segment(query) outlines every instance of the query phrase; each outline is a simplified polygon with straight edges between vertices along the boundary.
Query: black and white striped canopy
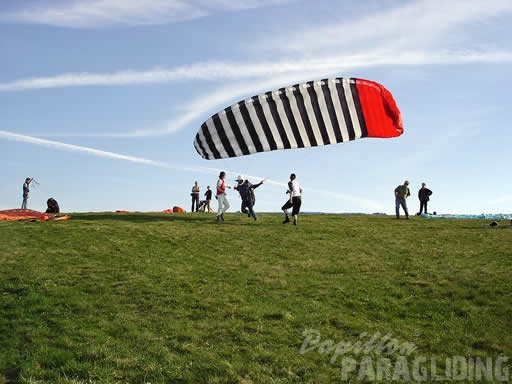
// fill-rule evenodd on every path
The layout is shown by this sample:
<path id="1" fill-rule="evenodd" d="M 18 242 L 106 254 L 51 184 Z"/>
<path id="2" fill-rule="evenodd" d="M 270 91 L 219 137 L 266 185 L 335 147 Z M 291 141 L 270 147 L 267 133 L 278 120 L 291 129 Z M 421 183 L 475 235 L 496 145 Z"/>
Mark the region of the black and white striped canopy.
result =
<path id="1" fill-rule="evenodd" d="M 216 159 L 234 157 L 272 150 L 301 148 L 339 143 L 369 136 L 368 129 L 360 98 L 361 86 L 372 87 L 374 84 L 383 88 L 380 84 L 352 78 L 334 78 L 300 84 L 255 96 L 237 103 L 214 115 L 203 123 L 194 140 L 194 145 L 198 153 L 205 159 Z M 377 86 L 372 92 L 380 92 Z"/>

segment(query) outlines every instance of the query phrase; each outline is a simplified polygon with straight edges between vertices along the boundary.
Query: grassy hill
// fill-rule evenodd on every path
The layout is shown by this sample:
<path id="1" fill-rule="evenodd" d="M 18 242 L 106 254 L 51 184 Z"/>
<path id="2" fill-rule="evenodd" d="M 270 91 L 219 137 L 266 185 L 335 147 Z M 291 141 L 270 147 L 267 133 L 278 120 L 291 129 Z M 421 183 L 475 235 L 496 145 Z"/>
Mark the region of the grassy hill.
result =
<path id="1" fill-rule="evenodd" d="M 444 359 L 457 356 L 496 360 L 500 356 L 512 356 L 512 231 L 504 221 L 496 228 L 490 228 L 488 220 L 432 220 L 414 217 L 407 221 L 385 216 L 345 215 L 302 215 L 298 226 L 281 224 L 281 214 L 261 214 L 258 223 L 236 213 L 227 214 L 225 222 L 217 225 L 209 214 L 90 213 L 73 215 L 73 220 L 57 222 L 0 222 L 0 382 L 51 383 L 340 383 L 344 357 L 354 358 L 357 367 L 350 376 L 357 379 L 363 356 L 386 357 L 395 365 L 400 353 L 382 352 L 373 347 L 353 349 L 334 358 L 334 347 L 343 341 L 367 343 L 372 336 L 380 340 L 386 334 L 397 343 L 414 347 L 407 356 L 409 364 L 416 357 L 437 360 L 437 371 L 445 373 Z"/>

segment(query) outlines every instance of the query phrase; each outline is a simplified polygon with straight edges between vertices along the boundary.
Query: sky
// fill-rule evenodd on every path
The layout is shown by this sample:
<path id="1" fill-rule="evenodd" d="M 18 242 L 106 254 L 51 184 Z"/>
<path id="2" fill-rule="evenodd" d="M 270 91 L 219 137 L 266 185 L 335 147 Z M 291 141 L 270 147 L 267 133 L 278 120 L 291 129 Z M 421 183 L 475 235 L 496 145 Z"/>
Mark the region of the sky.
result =
<path id="1" fill-rule="evenodd" d="M 248 0 L 242 1 L 220 0 L 4 0 L 0 2 L 0 156 L 2 180 L 0 184 L 0 209 L 20 208 L 24 178 L 33 177 L 28 208 L 45 211 L 47 198 L 55 197 L 63 212 L 116 211 L 162 211 L 177 205 L 190 211 L 190 189 L 197 180 L 203 195 L 207 185 L 214 187 L 220 171 L 226 171 L 229 186 L 239 174 L 255 183 L 266 180 L 257 191 L 256 212 L 277 212 L 286 199 L 286 184 L 292 171 L 303 188 L 303 212 L 394 213 L 394 189 L 406 179 L 410 181 L 409 209 L 413 214 L 420 208 L 416 193 L 424 181 L 433 192 L 428 211 L 457 214 L 512 213 L 512 181 L 510 177 L 512 60 L 512 2 L 508 0 Z M 401 111 L 405 132 L 392 140 L 367 138 L 340 144 L 313 148 L 275 151 L 228 159 L 204 160 L 197 154 L 192 142 L 202 123 L 215 113 L 236 102 L 267 91 L 303 82 L 334 77 L 368 78 L 385 86 L 393 95 Z M 240 200 L 236 192 L 227 190 L 232 212 L 239 210 Z"/>

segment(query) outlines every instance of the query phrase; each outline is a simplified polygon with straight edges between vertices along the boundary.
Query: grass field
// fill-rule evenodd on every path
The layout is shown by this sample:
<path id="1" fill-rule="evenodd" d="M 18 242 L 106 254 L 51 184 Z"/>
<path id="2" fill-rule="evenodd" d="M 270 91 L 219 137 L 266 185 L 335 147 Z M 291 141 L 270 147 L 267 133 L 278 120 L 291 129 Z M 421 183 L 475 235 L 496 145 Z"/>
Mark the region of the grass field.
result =
<path id="1" fill-rule="evenodd" d="M 298 226 L 281 224 L 281 214 L 261 214 L 258 223 L 236 213 L 227 214 L 225 222 L 217 225 L 209 214 L 91 213 L 73 215 L 73 220 L 57 222 L 0 222 L 0 383 L 321 383 L 342 382 L 343 356 L 355 359 L 357 368 L 348 376 L 356 383 L 363 356 L 388 358 L 396 368 L 399 352 L 353 349 L 333 360 L 333 345 L 342 342 L 366 342 L 373 336 L 392 334 L 391 341 L 416 347 L 406 358 L 410 364 L 416 356 L 436 360 L 440 376 L 446 372 L 446 359 L 455 356 L 477 359 L 512 357 L 512 231 L 504 221 L 496 228 L 489 228 L 489 220 L 422 219 L 397 220 L 389 216 L 353 215 L 302 215 Z M 487 381 L 499 382 L 512 363 L 508 362 L 500 374 Z M 370 370 L 361 382 L 373 381 Z"/>

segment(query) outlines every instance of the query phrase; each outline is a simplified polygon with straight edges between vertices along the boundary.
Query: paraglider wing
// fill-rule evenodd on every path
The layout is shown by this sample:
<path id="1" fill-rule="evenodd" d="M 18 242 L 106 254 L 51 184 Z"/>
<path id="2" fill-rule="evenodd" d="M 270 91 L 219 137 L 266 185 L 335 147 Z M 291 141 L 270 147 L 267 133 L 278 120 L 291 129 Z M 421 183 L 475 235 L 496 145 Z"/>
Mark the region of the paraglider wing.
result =
<path id="1" fill-rule="evenodd" d="M 389 138 L 401 135 L 404 130 L 400 112 L 390 92 L 381 84 L 368 80 L 352 78 L 335 78 L 309 82 L 265 93 L 236 103 L 215 114 L 203 123 L 194 140 L 194 145 L 198 153 L 205 159 L 214 159 L 234 157 L 272 150 L 301 148 L 334 144 L 367 137 L 382 138 Z"/>

